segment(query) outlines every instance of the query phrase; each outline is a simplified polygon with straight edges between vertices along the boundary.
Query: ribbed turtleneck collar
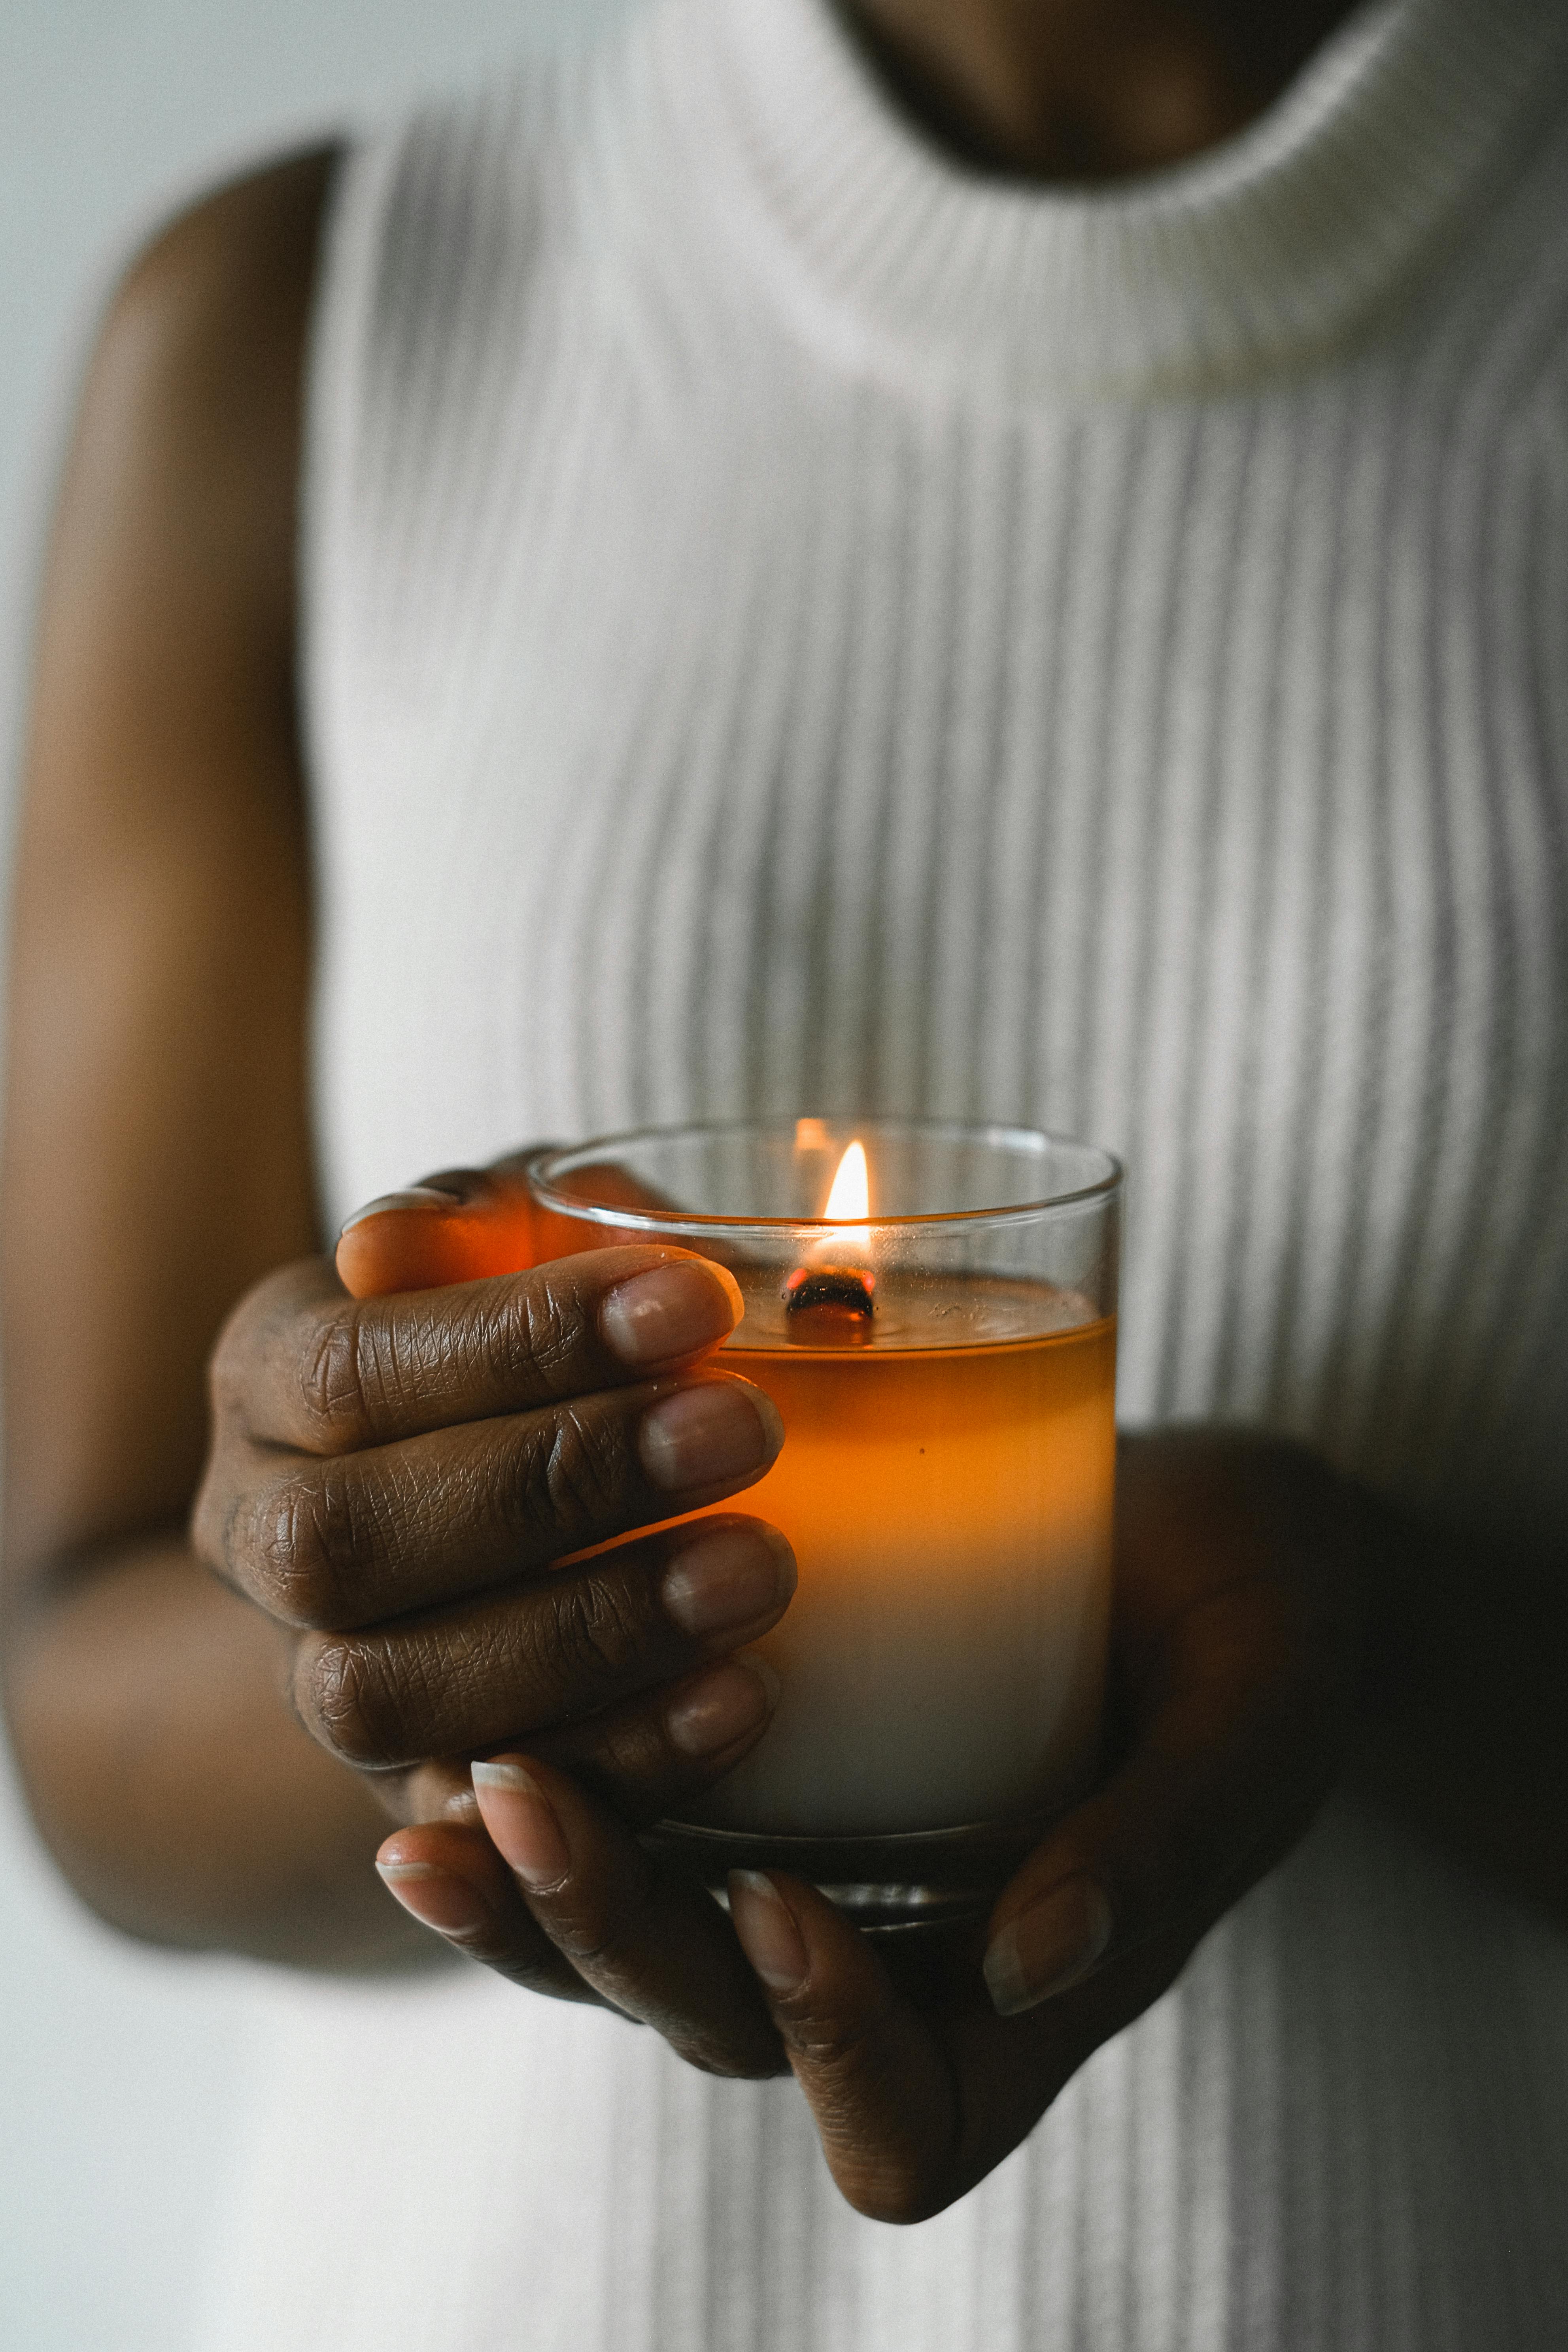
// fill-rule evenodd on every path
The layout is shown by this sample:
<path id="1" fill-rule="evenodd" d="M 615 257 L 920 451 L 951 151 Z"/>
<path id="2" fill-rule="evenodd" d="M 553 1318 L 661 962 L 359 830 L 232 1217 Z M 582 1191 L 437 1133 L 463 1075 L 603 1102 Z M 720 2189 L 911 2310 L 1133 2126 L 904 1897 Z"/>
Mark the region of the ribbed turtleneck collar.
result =
<path id="1" fill-rule="evenodd" d="M 1568 9 L 1542 0 L 1379 0 L 1357 12 L 1258 123 L 1190 163 L 1104 189 L 1053 189 L 981 175 L 951 162 L 907 125 L 825 0 L 664 0 L 639 31 L 645 82 L 679 140 L 689 196 L 700 192 L 760 275 L 809 331 L 854 362 L 911 382 L 955 377 L 1017 397 L 1149 397 L 1216 391 L 1330 353 L 1407 284 L 1529 121 L 1542 77 L 1560 72 L 1568 41 Z"/>

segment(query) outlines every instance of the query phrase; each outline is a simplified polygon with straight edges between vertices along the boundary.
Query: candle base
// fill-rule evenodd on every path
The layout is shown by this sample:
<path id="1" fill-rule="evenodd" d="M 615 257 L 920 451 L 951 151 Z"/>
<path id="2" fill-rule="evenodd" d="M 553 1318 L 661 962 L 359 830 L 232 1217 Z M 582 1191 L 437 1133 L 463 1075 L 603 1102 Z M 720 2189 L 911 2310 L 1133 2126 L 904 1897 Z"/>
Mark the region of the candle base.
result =
<path id="1" fill-rule="evenodd" d="M 909 1937 L 984 1920 L 1006 1881 L 1060 1815 L 1056 1811 L 1029 1821 L 976 1824 L 941 1830 L 860 1837 L 757 1834 L 663 1821 L 642 1834 L 644 1847 L 697 1876 L 727 1907 L 726 1884 L 730 1870 L 781 1870 L 815 1885 L 852 1923 L 869 1935 Z"/>

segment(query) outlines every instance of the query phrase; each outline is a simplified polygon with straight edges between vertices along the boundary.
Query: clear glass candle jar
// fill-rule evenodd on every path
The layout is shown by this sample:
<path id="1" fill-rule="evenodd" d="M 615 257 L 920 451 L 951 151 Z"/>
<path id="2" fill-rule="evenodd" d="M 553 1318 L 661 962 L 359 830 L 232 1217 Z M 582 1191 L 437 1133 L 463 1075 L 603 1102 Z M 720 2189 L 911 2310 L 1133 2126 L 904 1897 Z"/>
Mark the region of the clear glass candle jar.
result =
<path id="1" fill-rule="evenodd" d="M 1109 1604 L 1115 1443 L 1114 1375 L 1121 1168 L 1107 1151 L 1026 1129 L 900 1120 L 801 1120 L 645 1131 L 538 1156 L 530 1170 L 539 1256 L 659 1236 L 721 1262 L 740 1282 L 745 1312 L 724 1350 L 734 1370 L 766 1390 L 783 1414 L 786 1444 L 770 1473 L 731 1505 L 778 1525 L 795 1549 L 800 1580 L 789 1612 L 758 1646 L 778 1672 L 783 1692 L 771 1727 L 751 1754 L 685 1818 L 652 1833 L 720 1890 L 729 1867 L 785 1867 L 813 1879 L 865 1925 L 887 1928 L 982 1910 L 1047 1822 L 1085 1790 L 1096 1773 Z"/>

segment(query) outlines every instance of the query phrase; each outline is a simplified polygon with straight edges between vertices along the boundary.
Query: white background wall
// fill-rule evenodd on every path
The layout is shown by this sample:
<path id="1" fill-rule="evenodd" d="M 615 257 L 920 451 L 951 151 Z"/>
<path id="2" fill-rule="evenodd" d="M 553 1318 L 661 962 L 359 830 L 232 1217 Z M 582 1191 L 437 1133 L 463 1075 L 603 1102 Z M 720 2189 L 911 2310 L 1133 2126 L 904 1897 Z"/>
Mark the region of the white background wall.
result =
<path id="1" fill-rule="evenodd" d="M 531 45 L 592 27 L 621 0 L 0 0 L 0 770 L 9 820 L 37 558 L 77 374 L 94 313 L 126 247 L 183 194 L 249 159 L 321 130 L 371 117 L 422 87 L 468 82 Z M 199 2272 L 205 2219 L 220 2189 L 243 2043 L 245 1971 L 223 1963 L 175 1959 L 126 1947 L 82 1917 L 47 1874 L 0 1760 L 0 2344 L 8 2352 L 182 2352 Z"/>

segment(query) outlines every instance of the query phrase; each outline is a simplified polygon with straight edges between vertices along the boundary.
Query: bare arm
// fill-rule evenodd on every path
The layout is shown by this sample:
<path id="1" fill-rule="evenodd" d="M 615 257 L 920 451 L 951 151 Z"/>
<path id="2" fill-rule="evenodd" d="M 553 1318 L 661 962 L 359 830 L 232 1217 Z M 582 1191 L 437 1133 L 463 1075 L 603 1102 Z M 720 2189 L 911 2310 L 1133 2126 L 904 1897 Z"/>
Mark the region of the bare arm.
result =
<path id="1" fill-rule="evenodd" d="M 47 1837 L 79 1891 L 112 1921 L 159 1939 L 334 1961 L 398 1944 L 405 1933 L 370 1867 L 386 1817 L 361 1781 L 311 1741 L 279 1698 L 280 1656 L 268 1624 L 195 1565 L 184 1531 L 205 1444 L 205 1366 L 232 1302 L 268 1268 L 319 1247 L 302 1067 L 310 908 L 293 692 L 294 520 L 302 355 L 329 155 L 289 163 L 210 201 L 162 238 L 132 271 L 111 312 L 87 386 L 47 574 L 16 880 L 4 1181 L 6 1426 L 5 1643 L 7 1694 L 20 1767 Z"/>
<path id="2" fill-rule="evenodd" d="M 679 1250 L 611 1251 L 429 1297 L 356 1307 L 319 1247 L 306 1102 L 309 887 L 294 705 L 294 521 L 305 323 L 330 156 L 281 166 L 203 205 L 138 265 L 115 307 L 89 380 L 47 583 L 17 908 L 5 1202 L 7 1393 L 6 1692 L 18 1756 L 40 1824 L 68 1876 L 104 1916 L 146 1937 L 337 1966 L 434 1948 L 378 1883 L 374 1856 L 392 1822 L 477 1816 L 464 1759 L 514 1734 L 535 1738 L 627 1815 L 658 1813 L 728 1769 L 762 1732 L 773 1701 L 766 1679 L 731 1654 L 778 1618 L 795 1584 L 787 1545 L 732 1515 L 561 1561 L 742 1490 L 763 1474 L 780 1440 L 765 1398 L 704 1360 L 734 1323 L 733 1285 Z M 731 1938 L 696 1979 L 728 1985 L 726 2063 L 776 2063 L 777 2043 Z M 543 1938 L 520 1956 L 514 1971 L 537 1989 L 585 1996 Z"/>

